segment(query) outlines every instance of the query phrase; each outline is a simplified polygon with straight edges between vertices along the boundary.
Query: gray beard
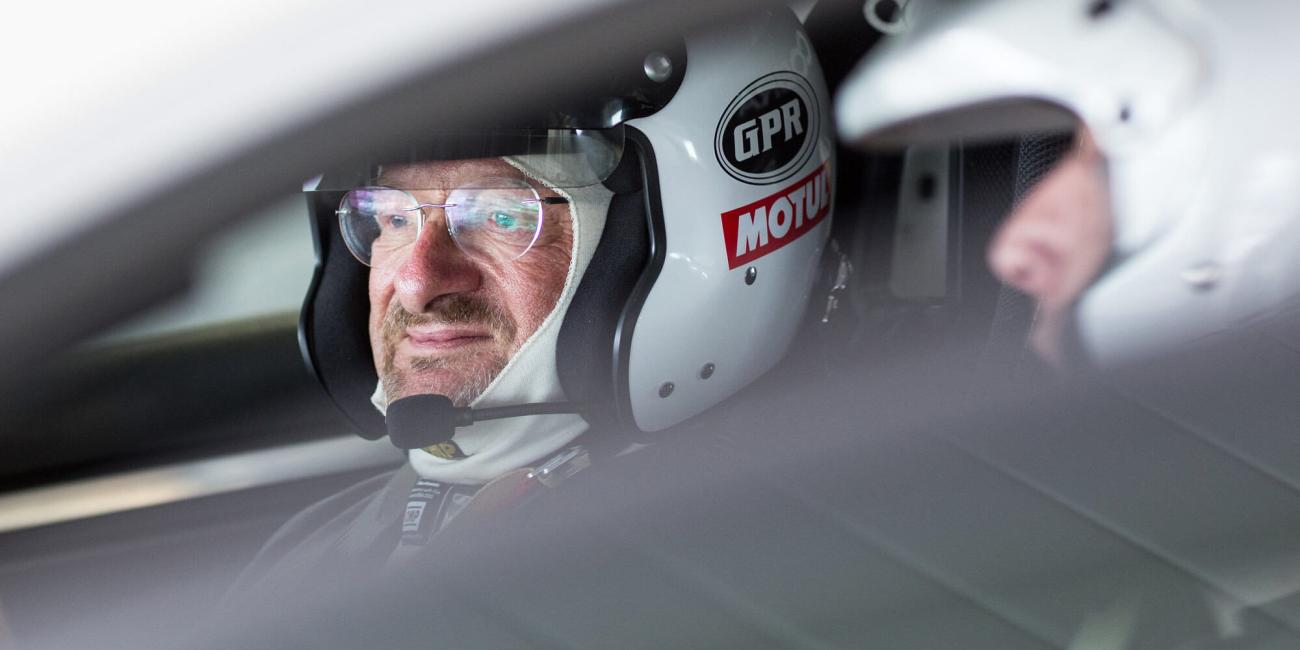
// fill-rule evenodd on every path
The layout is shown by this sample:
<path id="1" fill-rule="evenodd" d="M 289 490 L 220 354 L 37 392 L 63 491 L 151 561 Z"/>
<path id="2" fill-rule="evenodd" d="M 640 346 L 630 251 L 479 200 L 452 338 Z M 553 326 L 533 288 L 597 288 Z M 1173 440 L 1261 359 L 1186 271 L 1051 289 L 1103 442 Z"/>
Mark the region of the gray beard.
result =
<path id="1" fill-rule="evenodd" d="M 469 405 L 482 394 L 506 365 L 507 359 L 495 357 L 490 364 L 485 364 L 471 372 L 454 389 L 445 392 L 455 406 L 462 407 Z M 411 383 L 404 371 L 396 370 L 391 355 L 387 359 L 381 379 L 386 395 L 390 396 L 390 401 L 396 396 L 406 396 Z M 434 357 L 411 358 L 409 372 L 417 372 L 454 368 L 454 361 L 464 362 L 463 358 L 458 360 Z"/>

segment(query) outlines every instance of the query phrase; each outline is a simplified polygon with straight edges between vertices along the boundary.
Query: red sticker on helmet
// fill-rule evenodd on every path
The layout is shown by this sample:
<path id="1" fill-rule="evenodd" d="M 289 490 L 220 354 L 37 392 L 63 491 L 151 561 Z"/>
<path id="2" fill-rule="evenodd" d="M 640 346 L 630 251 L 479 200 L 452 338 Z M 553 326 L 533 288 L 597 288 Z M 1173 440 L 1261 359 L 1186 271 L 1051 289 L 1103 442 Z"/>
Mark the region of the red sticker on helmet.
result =
<path id="1" fill-rule="evenodd" d="M 830 176 L 828 163 L 824 163 L 810 174 L 793 184 L 769 196 L 742 207 L 720 214 L 730 269 L 734 269 L 777 250 L 798 238 L 813 228 L 830 212 Z"/>

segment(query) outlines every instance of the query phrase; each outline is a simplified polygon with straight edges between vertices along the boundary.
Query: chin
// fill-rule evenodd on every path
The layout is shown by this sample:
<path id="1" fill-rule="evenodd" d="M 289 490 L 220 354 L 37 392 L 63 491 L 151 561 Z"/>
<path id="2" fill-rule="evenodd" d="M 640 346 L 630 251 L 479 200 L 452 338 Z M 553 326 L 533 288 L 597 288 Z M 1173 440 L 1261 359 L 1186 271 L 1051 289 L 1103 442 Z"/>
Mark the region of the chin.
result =
<path id="1" fill-rule="evenodd" d="M 481 394 L 496 376 L 497 372 L 490 368 L 473 367 L 461 369 L 451 368 L 412 370 L 395 373 L 384 378 L 384 386 L 390 402 L 405 397 L 424 394 L 438 394 L 447 396 L 458 406 L 466 406 Z"/>

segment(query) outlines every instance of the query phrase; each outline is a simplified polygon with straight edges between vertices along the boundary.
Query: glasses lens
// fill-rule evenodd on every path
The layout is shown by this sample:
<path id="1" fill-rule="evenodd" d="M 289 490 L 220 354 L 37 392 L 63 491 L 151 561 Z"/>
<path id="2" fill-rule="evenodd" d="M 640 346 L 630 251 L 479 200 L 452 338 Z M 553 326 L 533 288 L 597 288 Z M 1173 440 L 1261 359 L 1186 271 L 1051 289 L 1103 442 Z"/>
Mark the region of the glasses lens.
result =
<path id="1" fill-rule="evenodd" d="M 382 264 L 383 260 L 397 253 L 416 240 L 419 228 L 420 212 L 417 201 L 409 194 L 403 191 L 380 187 L 366 187 L 349 191 L 342 200 L 338 212 L 343 238 L 349 249 L 359 261 L 369 266 Z"/>
<path id="2" fill-rule="evenodd" d="M 451 234 L 464 251 L 472 255 L 494 260 L 514 260 L 526 253 L 536 242 L 541 231 L 543 219 L 543 210 L 539 194 L 523 180 L 504 178 L 490 178 L 454 190 L 448 195 L 446 213 Z"/>

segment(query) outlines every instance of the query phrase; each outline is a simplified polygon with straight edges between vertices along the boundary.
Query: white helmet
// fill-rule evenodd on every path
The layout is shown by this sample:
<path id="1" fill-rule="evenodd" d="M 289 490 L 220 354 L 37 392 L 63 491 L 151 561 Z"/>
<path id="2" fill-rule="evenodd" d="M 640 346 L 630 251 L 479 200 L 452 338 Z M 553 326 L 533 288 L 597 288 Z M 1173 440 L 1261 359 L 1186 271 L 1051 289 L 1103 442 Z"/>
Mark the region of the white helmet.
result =
<path id="1" fill-rule="evenodd" d="M 638 54 L 619 80 L 595 85 L 620 92 L 588 98 L 563 110 L 550 107 L 544 120 L 523 125 L 533 131 L 498 130 L 478 140 L 475 155 L 456 154 L 457 146 L 430 155 L 442 142 L 423 148 L 425 159 L 525 154 L 509 159 L 585 208 L 575 216 L 582 230 L 574 247 L 575 268 L 555 311 L 526 347 L 547 352 L 525 364 L 508 364 L 474 408 L 563 400 L 582 404 L 584 416 L 536 416 L 477 424 L 456 435 L 490 435 L 500 441 L 526 429 L 535 441 L 539 418 L 568 417 L 564 435 L 525 454 L 536 460 L 590 425 L 647 432 L 666 429 L 719 403 L 773 367 L 791 345 L 820 271 L 822 252 L 830 233 L 834 159 L 829 97 L 816 56 L 798 20 L 790 11 L 761 11 L 750 21 L 683 37 L 677 44 Z M 377 438 L 385 433 L 383 418 L 369 405 L 376 378 L 366 331 L 365 269 L 344 247 L 335 216 L 342 192 L 356 184 L 342 175 L 326 175 L 308 188 L 320 260 L 302 315 L 303 350 L 317 376 L 364 437 Z M 587 157 L 578 174 L 545 169 L 556 148 Z M 464 479 L 468 482 L 488 479 L 496 468 Z M 520 147 L 499 147 L 513 138 Z"/>
<path id="2" fill-rule="evenodd" d="M 1300 24 L 1300 3 L 1257 0 L 1224 3 L 1193 0 L 1096 0 L 1061 3 L 1036 0 L 993 0 L 956 6 L 929 4 L 909 15 L 910 32 L 891 38 L 868 55 L 845 84 L 836 106 L 840 133 L 849 142 L 887 145 L 998 137 L 1086 126 L 1107 160 L 1115 229 L 1112 264 L 1078 301 L 1075 326 L 1089 358 L 1103 365 L 1159 352 L 1268 315 L 1300 297 L 1300 130 L 1293 125 L 1300 105 L 1300 88 L 1289 82 L 1294 75 L 1294 27 Z"/>

